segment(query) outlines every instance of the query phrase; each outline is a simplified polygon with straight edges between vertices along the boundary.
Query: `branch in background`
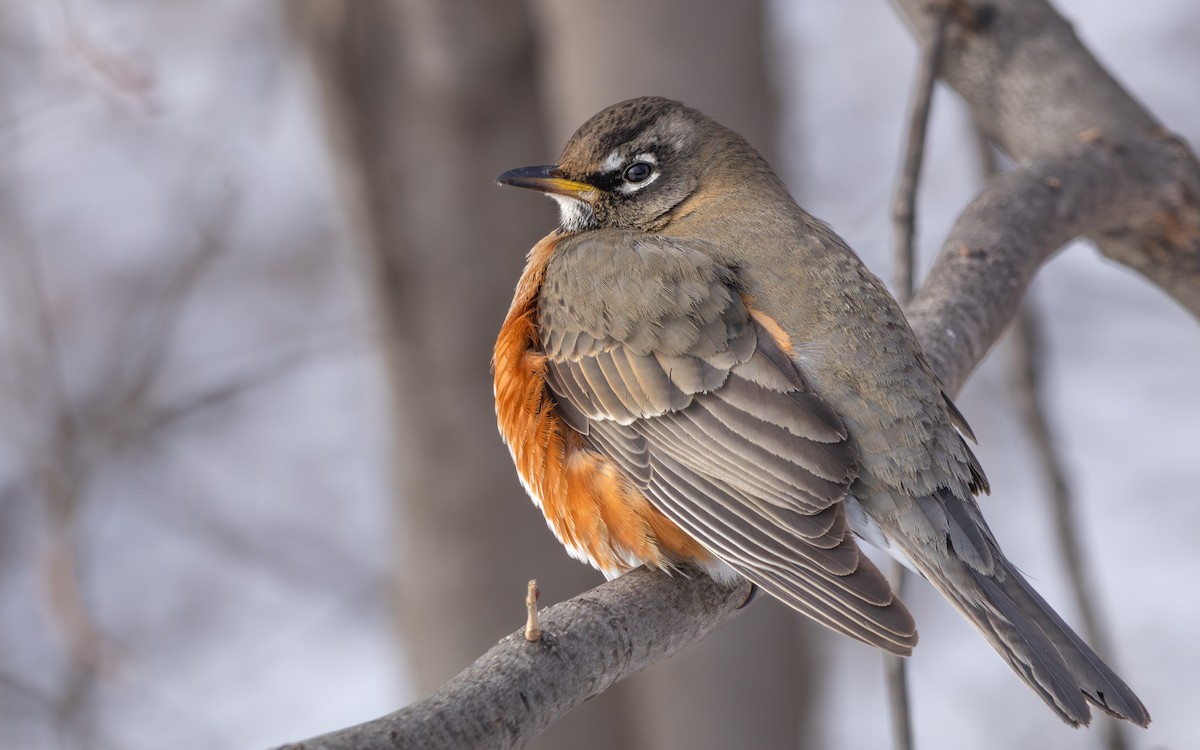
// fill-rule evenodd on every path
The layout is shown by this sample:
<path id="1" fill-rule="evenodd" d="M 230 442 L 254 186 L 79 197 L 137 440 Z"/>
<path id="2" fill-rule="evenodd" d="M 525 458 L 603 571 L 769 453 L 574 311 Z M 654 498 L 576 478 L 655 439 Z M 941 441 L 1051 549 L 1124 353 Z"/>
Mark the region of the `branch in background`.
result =
<path id="1" fill-rule="evenodd" d="M 933 22 L 933 32 L 924 42 L 914 90 L 911 97 L 905 154 L 893 201 L 894 293 L 902 307 L 910 300 L 914 286 L 916 205 L 934 88 L 937 81 L 945 32 L 949 17 L 949 5 L 940 3 L 930 6 Z M 912 750 L 914 745 L 906 662 L 904 658 L 884 653 L 883 657 L 893 736 L 893 746 L 898 750 Z M 903 596 L 907 571 L 899 561 L 892 561 L 888 577 L 896 596 Z"/>
<path id="2" fill-rule="evenodd" d="M 910 101 L 907 143 L 892 205 L 894 265 L 893 293 L 902 306 L 908 303 L 914 288 L 916 202 L 924 156 L 926 138 L 934 88 L 937 81 L 946 27 L 949 19 L 948 7 L 940 3 L 930 7 L 933 18 L 933 32 L 922 44 L 922 54 L 914 88 Z"/>
<path id="3" fill-rule="evenodd" d="M 139 330 L 131 319 L 123 320 L 121 340 L 113 347 L 92 399 L 75 399 L 68 390 L 52 304 L 39 253 L 27 237 L 16 237 L 11 243 L 16 251 L 5 256 L 13 267 L 5 277 L 21 288 L 10 288 L 19 315 L 29 315 L 34 324 L 29 332 L 34 365 L 28 379 L 33 422 L 45 427 L 46 434 L 37 436 L 27 480 L 44 508 L 47 529 L 40 557 L 39 575 L 52 622 L 59 628 L 65 647 L 74 660 L 65 705 L 79 705 L 91 675 L 110 665 L 113 650 L 90 611 L 81 586 L 75 524 L 96 460 L 94 446 L 113 443 L 120 447 L 145 434 L 123 428 L 149 413 L 148 397 L 166 360 L 172 333 L 200 278 L 226 245 L 221 239 L 201 229 L 206 240 L 201 249 L 185 257 L 153 305 L 151 331 Z M 9 228 L 21 226 L 4 205 L 3 211 Z"/>
<path id="4" fill-rule="evenodd" d="M 0 296 L 11 308 L 12 319 L 31 321 L 23 330 L 29 356 L 13 360 L 27 365 L 21 369 L 22 403 L 30 417 L 24 437 L 31 445 L 25 474 L 18 483 L 32 488 L 46 527 L 38 551 L 36 572 L 46 617 L 52 629 L 56 630 L 68 659 L 51 701 L 58 722 L 74 738 L 82 742 L 87 702 L 97 674 L 111 665 L 113 650 L 85 598 L 81 582 L 76 523 L 87 472 L 82 456 L 84 441 L 81 420 L 67 386 L 58 329 L 55 324 L 42 261 L 31 238 L 24 233 L 22 224 L 13 214 L 7 196 L 0 196 L 0 223 L 11 236 L 7 237 L 9 252 L 0 255 L 9 266 L 0 275 L 6 293 Z"/>
<path id="5" fill-rule="evenodd" d="M 31 423 L 42 429 L 31 439 L 35 445 L 26 480 L 35 489 L 46 519 L 46 534 L 40 551 L 39 580 L 49 619 L 58 632 L 73 662 L 71 668 L 80 681 L 103 667 L 108 641 L 95 621 L 81 591 L 75 538 L 75 522 L 86 469 L 80 457 L 83 442 L 79 416 L 71 400 L 65 378 L 58 332 L 53 318 L 41 259 L 29 238 L 19 234 L 9 240 L 10 252 L 3 255 L 10 267 L 1 276 L 9 284 L 5 298 L 12 300 L 14 319 L 30 319 L 29 338 L 30 347 L 27 406 L 33 413 Z M 0 210 L 4 225 L 16 235 L 21 224 L 9 212 L 9 202 L 1 201 Z"/>
<path id="6" fill-rule="evenodd" d="M 236 399 L 252 395 L 268 387 L 274 386 L 287 377 L 303 370 L 305 365 L 318 360 L 320 354 L 328 354 L 343 345 L 345 341 L 331 341 L 284 349 L 271 353 L 263 353 L 259 360 L 224 378 L 207 384 L 191 393 L 177 395 L 165 403 L 158 404 L 147 401 L 139 403 L 137 412 L 126 419 L 122 431 L 118 434 L 121 438 L 114 453 L 132 443 L 147 441 L 158 436 L 159 432 L 171 428 L 186 419 L 208 410 L 220 407 Z"/>
<path id="7" fill-rule="evenodd" d="M 155 79 L 153 72 L 137 62 L 130 56 L 122 56 L 97 44 L 94 37 L 77 20 L 70 4 L 64 0 L 60 0 L 58 4 L 66 37 L 66 47 L 99 84 L 98 90 L 106 99 L 126 109 L 132 108 L 136 114 L 151 114 L 154 110 Z"/>
<path id="8" fill-rule="evenodd" d="M 161 379 L 162 370 L 169 360 L 169 353 L 179 321 L 190 306 L 202 282 L 220 259 L 228 256 L 228 231 L 233 222 L 230 207 L 238 204 L 231 196 L 227 196 L 216 216 L 205 224 L 195 223 L 195 230 L 200 239 L 198 247 L 186 253 L 176 267 L 169 270 L 165 282 L 152 298 L 131 307 L 119 326 L 119 339 L 113 350 L 122 354 L 112 357 L 100 382 L 107 384 L 103 391 L 109 402 L 99 404 L 97 420 L 103 424 L 103 432 L 120 434 L 129 432 L 123 424 L 131 414 L 137 414 Z M 149 318 L 146 325 L 139 325 L 135 317 Z"/>
<path id="9" fill-rule="evenodd" d="M 1116 653 L 1106 627 L 1095 604 L 1093 580 L 1089 573 L 1072 491 L 1054 442 L 1041 388 L 1042 338 L 1036 309 L 1027 298 L 1012 330 L 1013 356 L 1013 389 L 1025 428 L 1032 440 L 1043 478 L 1048 485 L 1055 533 L 1059 549 L 1082 619 L 1083 633 L 1096 652 L 1111 663 Z M 1127 734 L 1120 721 L 1111 717 L 1102 717 L 1106 748 L 1110 750 L 1128 750 Z"/>
<path id="10" fill-rule="evenodd" d="M 87 568 L 81 561 L 78 518 L 87 505 L 94 477 L 102 467 L 126 449 L 149 442 L 185 418 L 273 384 L 311 358 L 317 346 L 299 347 L 264 356 L 223 380 L 175 397 L 157 398 L 180 321 L 209 269 L 228 253 L 226 212 L 196 228 L 202 238 L 201 246 L 186 252 L 166 273 L 160 290 L 134 305 L 122 320 L 104 360 L 82 387 L 69 388 L 52 284 L 46 277 L 41 254 L 5 201 L 0 200 L 0 223 L 8 231 L 11 252 L 0 255 L 6 271 L 0 275 L 12 319 L 29 323 L 16 329 L 30 355 L 12 359 L 23 376 L 23 393 L 16 398 L 28 415 L 28 426 L 10 426 L 30 445 L 23 477 L 14 484 L 14 492 L 27 492 L 45 518 L 36 569 L 48 622 L 59 636 L 69 661 L 56 680 L 56 690 L 48 698 L 55 720 L 76 743 L 84 742 L 94 728 L 93 703 L 96 678 L 108 676 L 120 665 L 120 651 L 104 633 L 87 598 Z M 321 348 L 332 349 L 332 339 Z"/>

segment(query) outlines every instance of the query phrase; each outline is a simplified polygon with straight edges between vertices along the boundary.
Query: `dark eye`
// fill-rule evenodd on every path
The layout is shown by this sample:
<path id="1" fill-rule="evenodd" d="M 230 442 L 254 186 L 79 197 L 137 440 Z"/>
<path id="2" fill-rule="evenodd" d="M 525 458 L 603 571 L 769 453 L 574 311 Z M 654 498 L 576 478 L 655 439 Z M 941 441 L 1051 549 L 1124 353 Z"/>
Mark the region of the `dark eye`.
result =
<path id="1" fill-rule="evenodd" d="M 639 183 L 644 181 L 650 177 L 653 172 L 652 166 L 645 162 L 635 162 L 625 169 L 623 176 L 624 180 L 630 183 Z"/>

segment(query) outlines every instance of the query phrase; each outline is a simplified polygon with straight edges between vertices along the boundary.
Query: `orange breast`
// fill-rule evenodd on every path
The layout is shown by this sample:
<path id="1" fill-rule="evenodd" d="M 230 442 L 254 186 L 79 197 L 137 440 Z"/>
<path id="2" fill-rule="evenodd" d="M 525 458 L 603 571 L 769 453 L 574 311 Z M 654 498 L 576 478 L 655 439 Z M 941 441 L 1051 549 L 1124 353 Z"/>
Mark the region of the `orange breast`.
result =
<path id="1" fill-rule="evenodd" d="M 520 478 L 557 537 L 576 558 L 590 563 L 611 578 L 643 564 L 666 569 L 680 562 L 693 562 L 703 567 L 714 560 L 710 554 L 652 506 L 610 460 L 586 446 L 582 436 L 565 424 L 556 413 L 554 397 L 545 384 L 546 360 L 539 347 L 537 325 L 538 293 L 559 235 L 553 232 L 533 248 L 495 347 L 493 362 L 495 396 L 499 429 L 512 454 Z"/>

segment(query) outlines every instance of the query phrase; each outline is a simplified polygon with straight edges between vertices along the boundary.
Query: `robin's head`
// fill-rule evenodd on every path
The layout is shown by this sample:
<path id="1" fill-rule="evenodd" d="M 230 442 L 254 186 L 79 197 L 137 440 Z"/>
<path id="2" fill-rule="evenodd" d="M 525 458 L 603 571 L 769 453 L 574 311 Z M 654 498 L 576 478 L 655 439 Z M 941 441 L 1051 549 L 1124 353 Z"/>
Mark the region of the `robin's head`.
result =
<path id="1" fill-rule="evenodd" d="M 498 183 L 536 189 L 559 201 L 562 229 L 574 232 L 597 228 L 657 229 L 668 223 L 674 210 L 700 190 L 720 190 L 722 185 L 737 186 L 738 180 L 733 173 L 739 169 L 769 169 L 753 149 L 739 136 L 682 103 L 659 97 L 643 97 L 614 104 L 590 118 L 567 142 L 557 165 L 516 168 L 497 177 Z"/>

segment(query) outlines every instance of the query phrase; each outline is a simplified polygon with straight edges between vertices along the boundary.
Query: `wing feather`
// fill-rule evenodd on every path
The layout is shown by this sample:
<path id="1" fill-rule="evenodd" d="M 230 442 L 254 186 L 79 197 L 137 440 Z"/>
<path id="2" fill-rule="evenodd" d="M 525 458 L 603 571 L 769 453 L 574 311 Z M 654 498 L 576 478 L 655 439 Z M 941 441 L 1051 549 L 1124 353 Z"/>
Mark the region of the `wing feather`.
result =
<path id="1" fill-rule="evenodd" d="M 737 485 L 748 508 L 730 507 L 730 512 L 751 511 L 768 518 L 792 535 L 798 534 L 812 545 L 827 548 L 835 546 L 841 537 L 836 515 L 821 512 L 806 513 L 786 504 L 786 498 L 777 487 L 772 487 L 757 476 L 751 475 Z M 717 471 L 711 471 L 722 461 L 728 461 L 728 457 L 721 458 L 718 451 L 699 446 L 689 435 L 691 431 L 688 421 L 657 419 L 647 421 L 637 428 L 649 437 L 648 448 L 653 445 L 654 453 L 672 456 L 701 475 L 716 478 Z"/>
<path id="2" fill-rule="evenodd" d="M 909 653 L 916 640 L 911 617 L 894 595 L 883 577 L 868 559 L 860 553 L 848 533 L 840 549 L 853 554 L 856 563 L 841 575 L 816 564 L 805 554 L 781 557 L 777 551 L 761 544 L 761 537 L 745 529 L 730 527 L 730 516 L 711 512 L 712 506 L 705 501 L 718 491 L 711 483 L 679 466 L 656 462 L 654 468 L 669 480 L 652 488 L 651 495 L 669 518 L 748 578 L 782 601 L 834 630 L 895 653 Z M 690 498 L 685 488 L 702 495 Z"/>
<path id="3" fill-rule="evenodd" d="M 597 355 L 584 357 L 572 363 L 572 369 L 577 375 L 577 381 L 583 386 L 592 397 L 594 407 L 598 409 L 600 414 L 613 415 L 620 415 L 624 418 L 617 421 L 625 421 L 633 416 L 624 405 L 614 389 L 614 385 L 605 374 L 599 360 L 605 353 L 600 351 Z"/>

